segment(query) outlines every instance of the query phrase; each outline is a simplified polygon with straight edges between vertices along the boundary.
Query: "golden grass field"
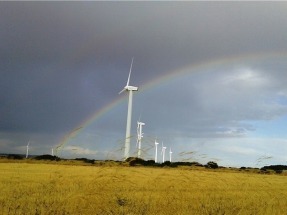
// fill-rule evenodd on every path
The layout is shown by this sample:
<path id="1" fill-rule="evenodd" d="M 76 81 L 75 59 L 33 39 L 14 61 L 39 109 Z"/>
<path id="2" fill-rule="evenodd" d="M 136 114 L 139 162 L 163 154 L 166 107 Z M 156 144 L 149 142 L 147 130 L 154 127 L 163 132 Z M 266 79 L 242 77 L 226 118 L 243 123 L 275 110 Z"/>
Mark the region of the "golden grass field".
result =
<path id="1" fill-rule="evenodd" d="M 44 163 L 37 162 L 33 163 L 22 162 L 18 163 L 0 162 L 1 175 L 0 180 L 0 214 L 19 214 L 23 215 L 38 214 L 69 214 L 73 215 L 82 214 L 97 214 L 101 215 L 110 214 L 149 214 L 153 215 L 170 214 L 174 215 L 181 214 L 261 214 L 276 214 L 280 215 L 287 214 L 287 176 L 274 174 L 268 175 L 228 170 L 210 170 L 202 168 L 181 167 L 173 168 L 133 167 L 116 165 L 112 166 L 78 165 L 65 165 L 56 162 Z"/>

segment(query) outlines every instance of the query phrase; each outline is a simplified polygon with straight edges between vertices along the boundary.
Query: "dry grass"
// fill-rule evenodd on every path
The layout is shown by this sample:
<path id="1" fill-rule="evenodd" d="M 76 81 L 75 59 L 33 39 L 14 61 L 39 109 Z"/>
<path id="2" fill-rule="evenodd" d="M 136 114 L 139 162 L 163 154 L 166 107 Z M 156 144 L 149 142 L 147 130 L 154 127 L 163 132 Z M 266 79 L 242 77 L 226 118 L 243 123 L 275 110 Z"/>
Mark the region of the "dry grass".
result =
<path id="1" fill-rule="evenodd" d="M 286 176 L 236 172 L 228 171 L 212 171 L 203 169 L 177 168 L 160 168 L 126 167 L 119 166 L 109 167 L 44 164 L 14 163 L 0 163 L 0 188 L 1 192 L 0 201 L 0 214 L 100 214 L 152 214 L 230 214 L 286 214 L 287 200 Z"/>

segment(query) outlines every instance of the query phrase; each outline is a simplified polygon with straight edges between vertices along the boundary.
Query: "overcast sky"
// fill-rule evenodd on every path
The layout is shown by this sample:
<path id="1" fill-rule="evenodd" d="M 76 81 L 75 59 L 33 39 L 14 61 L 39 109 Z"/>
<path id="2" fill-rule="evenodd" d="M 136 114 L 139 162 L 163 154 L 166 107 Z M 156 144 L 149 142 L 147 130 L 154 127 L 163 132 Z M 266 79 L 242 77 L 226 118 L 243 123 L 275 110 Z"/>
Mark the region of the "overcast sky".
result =
<path id="1" fill-rule="evenodd" d="M 287 156 L 286 122 L 287 118 L 287 3 L 283 2 L 0 2 L 0 153 L 25 153 L 28 141 L 30 141 L 30 154 L 48 154 L 66 138 L 65 144 L 61 152 L 62 157 L 86 157 L 96 159 L 123 159 L 127 106 L 127 94 L 117 94 L 125 86 L 132 57 L 134 61 L 131 79 L 131 84 L 140 88 L 134 95 L 133 108 L 131 153 L 135 156 L 137 119 L 145 122 L 143 143 L 144 159 L 154 159 L 154 142 L 156 138 L 168 148 L 166 155 L 169 159 L 169 148 L 172 147 L 174 161 L 197 161 L 203 163 L 213 160 L 224 166 L 261 166 L 269 164 L 286 164 Z M 87 124 L 83 123 L 102 110 L 102 114 Z"/>

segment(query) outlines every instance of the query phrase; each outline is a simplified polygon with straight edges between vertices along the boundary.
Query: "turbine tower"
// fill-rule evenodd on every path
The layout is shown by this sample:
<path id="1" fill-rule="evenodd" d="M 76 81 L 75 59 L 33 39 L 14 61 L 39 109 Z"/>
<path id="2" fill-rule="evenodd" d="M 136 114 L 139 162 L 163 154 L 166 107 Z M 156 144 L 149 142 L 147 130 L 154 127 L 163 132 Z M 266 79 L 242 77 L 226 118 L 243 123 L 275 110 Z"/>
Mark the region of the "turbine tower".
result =
<path id="1" fill-rule="evenodd" d="M 174 152 L 172 152 L 170 147 L 170 153 L 169 151 L 170 155 L 170 162 L 172 162 L 172 154 Z"/>
<path id="2" fill-rule="evenodd" d="M 130 147 L 130 142 L 131 134 L 130 136 L 131 130 L 131 126 L 132 108 L 132 103 L 133 91 L 138 91 L 138 87 L 132 86 L 129 85 L 130 77 L 132 69 L 133 61 L 133 57 L 132 60 L 131 64 L 128 78 L 126 86 L 123 89 L 119 94 L 120 94 L 125 91 L 128 91 L 129 95 L 128 100 L 128 107 L 127 118 L 126 133 L 125 144 L 124 159 L 126 159 L 129 157 Z"/>
<path id="3" fill-rule="evenodd" d="M 164 147 L 162 142 L 162 163 L 166 162 L 165 161 L 165 151 L 167 147 Z"/>
<path id="4" fill-rule="evenodd" d="M 142 157 L 141 156 L 141 140 L 143 136 L 142 130 L 142 126 L 146 124 L 142 122 L 139 122 L 138 120 L 137 125 L 137 136 L 138 152 L 138 158 Z"/>
<path id="5" fill-rule="evenodd" d="M 157 163 L 157 147 L 159 143 L 158 142 L 157 143 L 155 139 L 155 163 Z"/>
<path id="6" fill-rule="evenodd" d="M 29 152 L 29 147 L 30 141 L 28 141 L 28 143 L 26 147 L 26 160 L 28 158 Z"/>

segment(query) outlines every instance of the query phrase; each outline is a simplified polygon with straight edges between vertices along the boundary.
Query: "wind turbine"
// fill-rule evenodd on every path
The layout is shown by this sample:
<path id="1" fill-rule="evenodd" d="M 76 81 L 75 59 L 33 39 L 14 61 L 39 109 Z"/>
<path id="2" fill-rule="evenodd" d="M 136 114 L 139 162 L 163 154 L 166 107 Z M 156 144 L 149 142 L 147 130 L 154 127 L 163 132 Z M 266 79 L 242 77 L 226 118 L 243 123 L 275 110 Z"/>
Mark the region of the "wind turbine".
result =
<path id="1" fill-rule="evenodd" d="M 163 141 L 162 144 L 162 163 L 166 162 L 165 161 L 165 151 L 167 147 L 164 147 L 163 145 Z"/>
<path id="2" fill-rule="evenodd" d="M 55 149 L 51 148 L 51 155 L 54 156 L 54 150 Z"/>
<path id="3" fill-rule="evenodd" d="M 157 143 L 155 139 L 155 163 L 157 163 L 157 147 L 159 143 L 158 142 Z"/>
<path id="4" fill-rule="evenodd" d="M 138 158 L 142 157 L 141 156 L 141 140 L 143 136 L 142 130 L 142 126 L 146 124 L 142 122 L 139 122 L 138 120 L 137 125 L 137 133 L 138 137 L 137 135 L 138 150 Z"/>
<path id="5" fill-rule="evenodd" d="M 170 162 L 172 162 L 172 154 L 174 152 L 172 152 L 170 147 L 170 153 L 169 151 L 170 155 Z"/>
<path id="6" fill-rule="evenodd" d="M 26 160 L 28 157 L 29 151 L 29 147 L 30 141 L 29 139 L 27 146 L 26 147 Z"/>
<path id="7" fill-rule="evenodd" d="M 126 159 L 129 157 L 130 147 L 130 140 L 131 134 L 130 136 L 131 130 L 131 126 L 132 108 L 132 103 L 133 91 L 138 91 L 138 87 L 132 86 L 129 85 L 130 77 L 132 69 L 133 61 L 133 57 L 132 60 L 131 64 L 128 78 L 126 86 L 123 89 L 119 94 L 120 94 L 125 91 L 128 91 L 129 95 L 128 100 L 128 107 L 127 118 L 126 133 L 125 144 L 124 159 Z"/>

